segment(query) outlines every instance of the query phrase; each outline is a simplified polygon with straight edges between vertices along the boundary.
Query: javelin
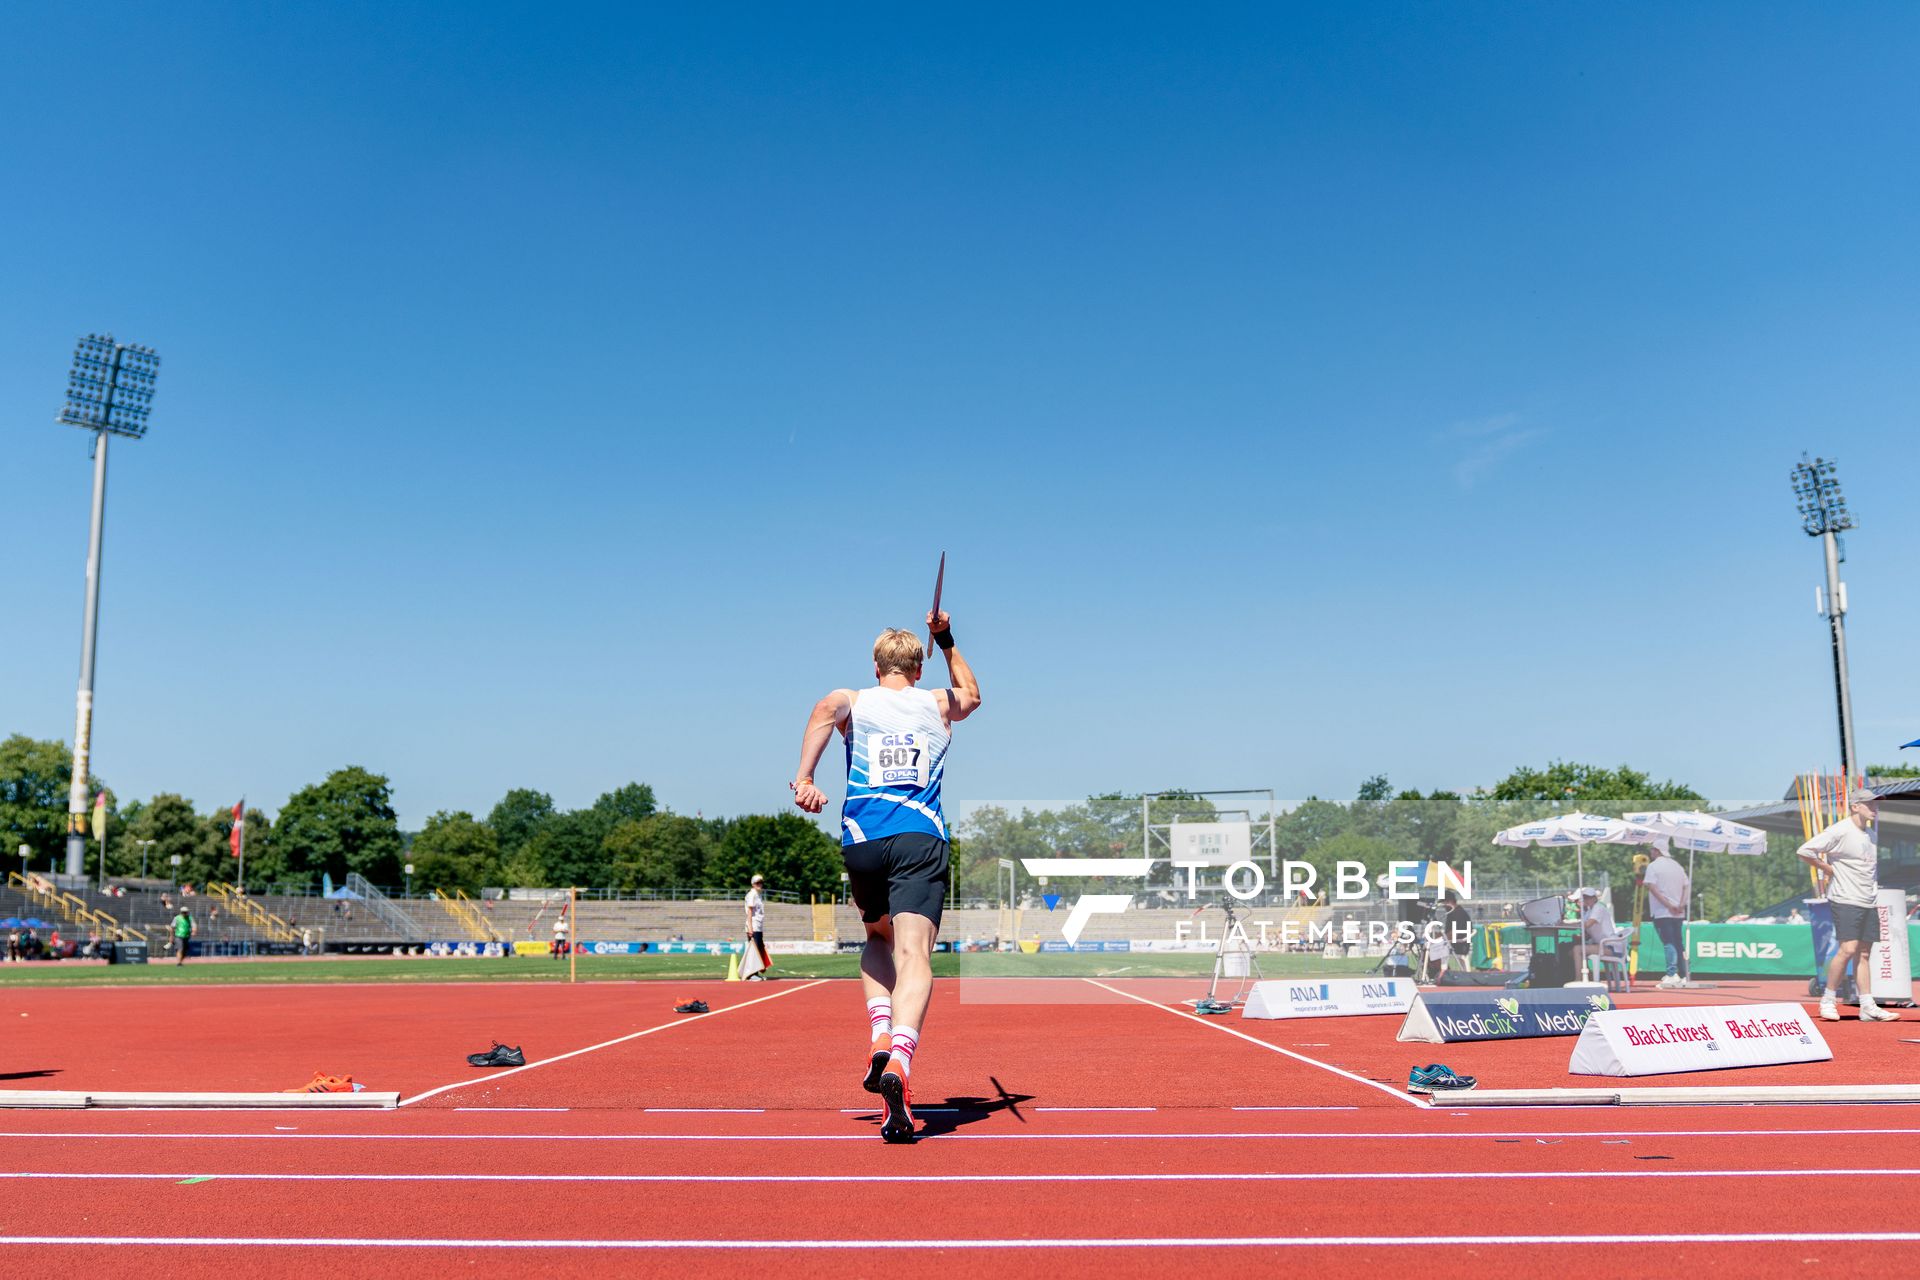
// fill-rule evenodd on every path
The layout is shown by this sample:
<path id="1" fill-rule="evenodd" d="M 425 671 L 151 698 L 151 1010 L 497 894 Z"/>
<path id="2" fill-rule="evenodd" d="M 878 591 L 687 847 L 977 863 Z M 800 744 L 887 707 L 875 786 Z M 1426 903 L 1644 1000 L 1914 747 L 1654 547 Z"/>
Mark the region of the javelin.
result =
<path id="1" fill-rule="evenodd" d="M 931 609 L 931 621 L 936 623 L 940 609 L 944 580 L 945 551 L 941 553 Z M 927 650 L 930 654 L 934 646 L 932 627 L 930 622 Z"/>

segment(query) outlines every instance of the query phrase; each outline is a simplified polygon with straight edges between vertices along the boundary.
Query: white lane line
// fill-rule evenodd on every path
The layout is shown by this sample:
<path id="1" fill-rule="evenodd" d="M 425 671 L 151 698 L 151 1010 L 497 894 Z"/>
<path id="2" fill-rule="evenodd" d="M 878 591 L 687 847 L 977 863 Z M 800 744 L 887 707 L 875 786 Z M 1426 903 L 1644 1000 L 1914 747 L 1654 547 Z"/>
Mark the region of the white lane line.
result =
<path id="1" fill-rule="evenodd" d="M 1493 1142 L 1531 1138 L 1579 1139 L 1586 1138 L 1727 1137 L 1731 1138 L 1841 1136 L 1920 1136 L 1920 1128 L 1825 1128 L 1821 1129 L 1589 1130 L 1401 1132 L 1387 1131 L 1297 1132 L 1251 1131 L 1170 1131 L 1055 1133 L 951 1133 L 923 1136 L 921 1141 L 1011 1141 L 1238 1140 L 1290 1142 L 1372 1140 L 1396 1142 L 1437 1141 Z M 43 1143 L 65 1140 L 180 1140 L 198 1142 L 229 1140 L 301 1141 L 540 1142 L 773 1142 L 873 1141 L 872 1134 L 674 1134 L 542 1133 L 538 1134 L 257 1132 L 253 1133 L 118 1131 L 16 1131 L 0 1133 L 0 1138 L 33 1139 Z"/>
<path id="2" fill-rule="evenodd" d="M 888 1239 L 795 1240 L 791 1239 L 532 1239 L 251 1236 L 209 1237 L 171 1236 L 0 1236 L 0 1245 L 303 1247 L 498 1250 L 782 1250 L 1185 1249 L 1215 1247 L 1347 1247 L 1644 1244 L 1721 1243 L 1920 1243 L 1920 1231 L 1881 1232 L 1800 1232 L 1537 1235 L 1451 1235 L 1180 1237 Z"/>
<path id="3" fill-rule="evenodd" d="M 1040 1183 L 1445 1181 L 1679 1178 L 1811 1178 L 1852 1176 L 1920 1177 L 1920 1168 L 1848 1169 L 1661 1169 L 1516 1171 L 1512 1170 L 1261 1172 L 871 1175 L 765 1175 L 438 1173 L 328 1173 L 86 1172 L 0 1171 L 0 1180 L 89 1180 L 176 1181 L 189 1178 L 263 1182 L 545 1183 L 571 1184 L 628 1183 L 775 1184 L 1017 1184 Z"/>
<path id="4" fill-rule="evenodd" d="M 1083 980 L 1112 993 L 1240 1039 L 1249 1043 L 1380 1091 L 1397 1100 L 1420 1109 L 1426 1109 L 1429 1104 L 1416 1099 L 1397 1088 L 1366 1078 L 1329 1064 L 1235 1030 L 1214 1020 L 1191 1013 L 1184 1012 L 1087 977 Z"/>
<path id="5" fill-rule="evenodd" d="M 494 1081 L 539 1067 L 628 1042 L 674 1027 L 696 1025 L 719 1016 L 797 993 L 821 984 L 825 979 L 810 982 L 714 1011 L 696 1018 L 680 1018 L 606 1041 L 512 1068 L 435 1087 L 401 1100 L 398 1105 L 405 1107 L 451 1090 Z"/>

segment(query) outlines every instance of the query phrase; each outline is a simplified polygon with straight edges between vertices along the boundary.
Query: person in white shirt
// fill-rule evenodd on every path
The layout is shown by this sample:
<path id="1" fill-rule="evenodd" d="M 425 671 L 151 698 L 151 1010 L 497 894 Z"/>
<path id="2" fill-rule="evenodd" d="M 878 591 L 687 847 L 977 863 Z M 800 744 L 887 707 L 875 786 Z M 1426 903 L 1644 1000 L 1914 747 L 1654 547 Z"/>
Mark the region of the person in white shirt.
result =
<path id="1" fill-rule="evenodd" d="M 1651 859 L 1643 873 L 1643 881 L 1648 892 L 1649 915 L 1664 948 L 1667 972 L 1658 985 L 1663 988 L 1683 986 L 1684 927 L 1691 890 L 1691 883 L 1686 871 L 1663 845 L 1650 846 Z"/>
<path id="2" fill-rule="evenodd" d="M 759 969 L 750 976 L 749 980 L 765 980 L 766 973 L 770 966 L 770 959 L 764 939 L 764 877 L 756 873 L 751 879 L 749 890 L 744 901 L 746 920 L 746 932 L 749 940 L 756 949 L 760 963 Z"/>
<path id="3" fill-rule="evenodd" d="M 569 923 L 567 910 L 563 908 L 553 923 L 553 940 L 551 954 L 556 958 L 567 954 L 569 946 Z"/>
<path id="4" fill-rule="evenodd" d="M 1838 948 L 1828 967 L 1819 1012 L 1824 1021 L 1840 1021 L 1836 993 L 1851 962 L 1859 960 L 1856 976 L 1861 1021 L 1898 1021 L 1898 1014 L 1878 1007 L 1870 992 L 1865 963 L 1869 946 L 1881 940 L 1879 912 L 1876 902 L 1878 854 L 1872 831 L 1877 815 L 1878 798 L 1871 791 L 1861 790 L 1851 796 L 1848 816 L 1819 832 L 1799 848 L 1797 857 L 1815 867 L 1821 876 L 1821 889 L 1830 906 Z"/>
<path id="5" fill-rule="evenodd" d="M 1581 910 L 1582 935 L 1578 955 L 1580 972 L 1583 979 L 1587 976 L 1588 958 L 1600 955 L 1602 946 L 1613 941 L 1618 933 L 1610 903 L 1597 887 L 1587 886 L 1575 891 Z"/>

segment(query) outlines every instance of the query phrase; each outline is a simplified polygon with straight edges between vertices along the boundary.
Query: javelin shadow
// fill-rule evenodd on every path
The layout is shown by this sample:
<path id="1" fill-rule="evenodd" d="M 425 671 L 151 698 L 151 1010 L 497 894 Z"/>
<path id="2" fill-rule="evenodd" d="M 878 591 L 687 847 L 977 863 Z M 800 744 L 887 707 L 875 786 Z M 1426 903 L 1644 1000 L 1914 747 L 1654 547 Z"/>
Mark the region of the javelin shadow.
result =
<path id="1" fill-rule="evenodd" d="M 20 1080 L 49 1077 L 60 1073 L 60 1069 L 44 1069 L 40 1070 L 23 1071 L 7 1073 L 0 1073 L 0 1081 Z"/>

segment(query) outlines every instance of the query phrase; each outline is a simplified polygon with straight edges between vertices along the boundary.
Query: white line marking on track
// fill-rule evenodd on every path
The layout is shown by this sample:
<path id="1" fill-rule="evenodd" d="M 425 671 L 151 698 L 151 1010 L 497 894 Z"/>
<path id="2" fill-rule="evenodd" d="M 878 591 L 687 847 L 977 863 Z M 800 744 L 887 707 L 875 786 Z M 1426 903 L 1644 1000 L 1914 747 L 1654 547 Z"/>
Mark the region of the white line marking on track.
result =
<path id="1" fill-rule="evenodd" d="M 1082 979 L 1097 987 L 1175 1016 L 1235 1037 L 1264 1049 L 1280 1054 L 1382 1092 L 1395 1099 L 1424 1110 L 1428 1104 L 1416 1100 L 1398 1089 L 1364 1077 L 1235 1030 L 1202 1016 L 1184 1012 L 1092 979 Z"/>
<path id="2" fill-rule="evenodd" d="M 1424 1180 L 1437 1181 L 1680 1178 L 1751 1178 L 1842 1177 L 1858 1173 L 1886 1177 L 1920 1177 L 1920 1168 L 1853 1169 L 1664 1169 L 1516 1171 L 1510 1170 L 1475 1171 L 1257 1172 L 871 1175 L 766 1175 L 434 1173 L 330 1173 L 82 1172 L 0 1171 L 0 1180 L 177 1180 L 189 1178 L 267 1182 L 555 1183 L 866 1184 L 1205 1182 L 1326 1182 Z"/>
<path id="3" fill-rule="evenodd" d="M 1591 1130 L 1504 1131 L 1495 1129 L 1422 1133 L 1386 1131 L 1298 1132 L 1248 1131 L 1168 1131 L 1056 1133 L 951 1133 L 923 1136 L 921 1141 L 969 1141 L 1264 1140 L 1289 1142 L 1367 1140 L 1390 1141 L 1465 1141 L 1488 1142 L 1529 1138 L 1776 1137 L 1920 1135 L 1920 1128 L 1843 1128 L 1837 1129 Z M 0 1138 L 30 1138 L 41 1142 L 117 1140 L 180 1140 L 198 1142 L 223 1140 L 481 1142 L 503 1141 L 586 1142 L 771 1142 L 874 1141 L 871 1133 L 787 1134 L 696 1134 L 544 1133 L 536 1134 L 259 1132 L 255 1133 L 91 1131 L 0 1131 Z"/>
<path id="4" fill-rule="evenodd" d="M 574 1050 L 517 1067 L 432 1088 L 401 1100 L 398 1105 L 404 1107 L 454 1089 L 490 1082 L 525 1071 L 638 1039 L 673 1027 L 699 1025 L 713 1018 L 821 985 L 822 979 L 720 1009 L 696 1019 L 682 1018 L 660 1024 L 597 1044 Z"/>
<path id="5" fill-rule="evenodd" d="M 787 1239 L 535 1239 L 248 1236 L 220 1237 L 143 1236 L 0 1236 L 0 1245 L 314 1247 L 427 1249 L 666 1250 L 783 1250 L 1182 1249 L 1216 1247 L 1349 1247 L 1734 1243 L 1904 1243 L 1920 1241 L 1920 1231 L 1816 1232 L 1543 1235 L 1174 1237 L 799 1240 Z"/>

